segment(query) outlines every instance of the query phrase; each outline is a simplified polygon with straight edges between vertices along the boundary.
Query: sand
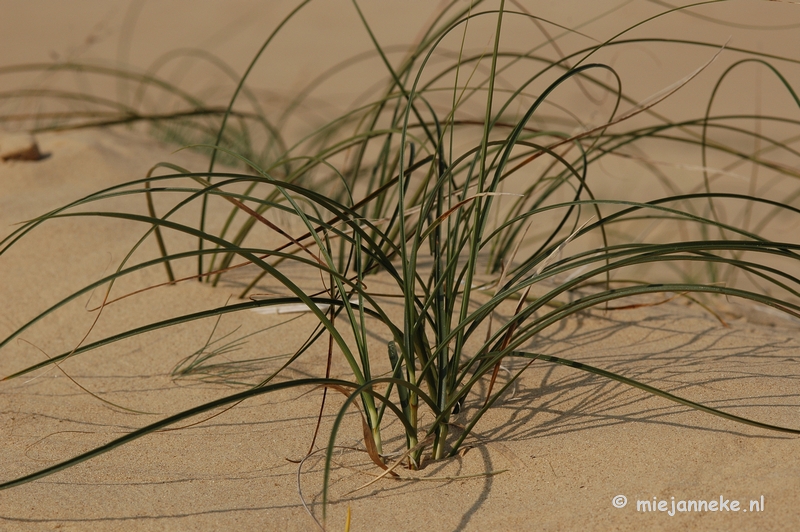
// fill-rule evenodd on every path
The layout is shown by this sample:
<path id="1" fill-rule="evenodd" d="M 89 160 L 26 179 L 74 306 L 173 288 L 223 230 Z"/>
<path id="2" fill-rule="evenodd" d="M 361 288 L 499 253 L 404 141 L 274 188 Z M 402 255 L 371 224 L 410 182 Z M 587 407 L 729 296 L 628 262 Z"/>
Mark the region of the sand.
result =
<path id="1" fill-rule="evenodd" d="M 733 423 L 577 370 L 535 362 L 477 426 L 465 454 L 362 487 L 381 473 L 364 453 L 358 412 L 351 408 L 337 442 L 327 520 L 329 530 L 342 530 L 349 510 L 352 530 L 784 530 L 799 525 L 800 466 L 798 437 Z M 311 446 L 322 396 L 320 389 L 302 388 L 252 398 L 213 418 L 203 414 L 177 425 L 184 428 L 149 435 L 92 460 L 40 480 L 0 492 L 0 530 L 312 530 L 316 526 L 301 502 L 321 521 L 323 452 L 315 452 L 297 469 Z M 235 378 L 248 382 L 277 368 L 315 325 L 311 314 L 267 315 L 246 311 L 215 319 L 206 319 L 115 343 L 30 375 L 0 383 L 0 481 L 7 481 L 57 463 L 176 412 L 244 389 L 197 377 L 174 378 L 170 373 L 181 360 L 202 348 L 210 334 L 236 337 L 294 320 L 249 338 L 233 359 L 263 358 Z M 683 397 L 762 422 L 798 428 L 798 323 L 749 306 L 729 305 L 720 309 L 728 326 L 697 305 L 678 299 L 662 305 L 615 311 L 588 310 L 543 333 L 534 346 L 542 352 L 615 371 Z M 242 2 L 226 10 L 211 2 L 202 9 L 144 3 L 129 49 L 117 46 L 130 5 L 87 2 L 64 11 L 50 3 L 45 16 L 13 4 L 17 24 L 2 16 L 2 38 L 28 44 L 3 52 L 1 64 L 48 60 L 47 55 L 119 59 L 144 68 L 159 53 L 189 43 L 219 52 L 240 72 L 275 15 L 290 4 Z M 154 163 L 168 160 L 191 169 L 203 169 L 208 158 L 155 140 L 139 128 L 116 127 L 37 134 L 42 161 L 9 160 L 0 164 L 0 238 L 15 230 L 15 224 L 107 187 L 142 178 Z M 46 307 L 113 270 L 147 228 L 115 219 L 66 218 L 47 222 L 0 256 L 0 337 L 5 338 Z M 108 306 L 91 329 L 102 292 L 83 295 L 0 350 L 0 375 L 5 376 L 76 346 L 91 328 L 87 342 L 145 323 L 226 304 L 247 277 L 245 271 L 216 289 L 193 281 L 153 290 Z M 282 86 L 260 71 L 253 84 L 266 94 L 286 93 L 317 69 L 313 60 L 302 66 L 273 60 L 291 70 Z M 765 24 L 798 17 L 795 7 L 736 3 L 742 10 L 733 18 Z M 324 375 L 325 353 L 321 346 L 293 365 L 282 380 Z M 644 503 L 665 502 L 667 510 L 687 500 L 725 502 L 720 512 L 645 511 Z M 329 392 L 315 451 L 324 447 L 343 397 Z M 156 268 L 137 273 L 113 293 L 164 282 L 164 271 Z M 142 196 L 107 200 L 102 209 L 146 213 Z M 409 42 L 419 29 L 384 22 L 381 30 L 391 42 Z M 354 92 L 343 80 L 318 105 L 342 106 Z M 400 450 L 403 443 L 395 424 L 388 429 L 387 448 Z M 186 23 L 167 34 L 157 29 L 183 12 Z M 335 357 L 331 375 L 347 379 L 347 363 Z M 152 238 L 137 252 L 136 261 L 156 255 Z M 788 32 L 777 32 L 763 49 L 780 48 Z M 384 341 L 377 330 L 370 340 L 373 351 L 383 353 Z M 563 8 L 561 22 L 576 24 L 575 9 Z M 636 4 L 624 15 L 635 20 L 648 10 Z M 758 40 L 765 34 L 743 29 L 736 38 Z M 481 405 L 475 396 L 458 422 Z M 197 218 L 191 210 L 178 218 L 188 222 Z M 312 18 L 325 31 L 324 13 Z M 192 264 L 183 264 L 178 272 L 191 275 Z M 212 28 L 234 28 L 215 37 Z"/>

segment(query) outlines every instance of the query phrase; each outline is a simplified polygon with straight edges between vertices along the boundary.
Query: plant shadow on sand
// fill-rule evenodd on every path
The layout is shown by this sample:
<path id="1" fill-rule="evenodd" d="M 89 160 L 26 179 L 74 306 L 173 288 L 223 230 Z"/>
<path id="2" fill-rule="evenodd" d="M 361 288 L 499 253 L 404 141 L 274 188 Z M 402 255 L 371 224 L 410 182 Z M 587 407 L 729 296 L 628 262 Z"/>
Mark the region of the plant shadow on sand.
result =
<path id="1" fill-rule="evenodd" d="M 622 451 L 621 462 L 647 462 L 660 438 L 681 441 L 681 460 L 706 445 L 705 466 L 731 461 L 714 456 L 724 445 L 745 446 L 743 453 L 785 437 L 715 419 L 626 386 L 568 368 L 554 368 L 542 363 L 531 366 L 495 405 L 466 441 L 465 454 L 439 462 L 427 462 L 419 473 L 402 472 L 424 480 L 383 480 L 353 492 L 380 474 L 364 452 L 358 413 L 351 411 L 337 441 L 331 474 L 330 513 L 337 521 L 346 507 L 351 507 L 359 522 L 374 509 L 419 499 L 455 498 L 445 530 L 470 527 L 487 502 L 508 490 L 506 482 L 524 485 L 523 492 L 537 485 L 595 484 L 602 471 L 620 466 L 612 461 Z M 204 510 L 194 512 L 191 497 L 169 509 L 140 511 L 127 517 L 124 509 L 107 511 L 104 517 L 80 517 L 84 510 L 45 512 L 26 518 L 15 512 L 1 516 L 9 523 L 115 523 L 122 527 L 131 520 L 171 523 L 194 517 L 244 516 L 262 511 L 295 519 L 304 512 L 296 491 L 297 463 L 305 455 L 316 424 L 321 391 L 279 392 L 246 401 L 234 409 L 193 428 L 153 435 L 107 455 L 86 471 L 79 465 L 68 480 L 55 476 L 9 493 L 26 500 L 35 493 L 69 501 L 105 491 L 112 498 L 144 493 L 167 498 L 193 494 L 202 501 L 221 490 L 241 492 L 240 501 L 206 501 Z M 798 346 L 791 329 L 758 327 L 739 320 L 728 330 L 702 309 L 672 303 L 644 309 L 583 313 L 565 321 L 537 341 L 537 350 L 616 370 L 673 393 L 738 414 L 777 424 L 790 424 L 798 402 L 795 375 L 784 374 L 787 354 Z M 41 466 L 95 447 L 103 441 L 137 427 L 119 422 L 119 415 L 107 409 L 88 410 L 85 417 L 76 414 L 87 401 L 84 393 L 42 379 L 10 391 L 23 406 L 10 424 L 13 438 L 50 434 L 27 445 L 25 457 Z M 113 379 L 106 368 L 100 375 L 108 384 L 99 387 L 88 373 L 70 372 L 80 382 L 109 390 L 109 398 L 142 404 L 136 398 L 161 394 L 179 397 L 160 372 Z M 324 454 L 317 452 L 304 462 L 300 479 L 303 495 L 311 511 L 321 519 Z M 194 402 L 226 390 L 219 385 L 195 383 L 178 388 L 185 401 Z M 41 414 L 29 392 L 46 404 L 60 397 L 64 413 Z M 330 396 L 322 431 L 328 430 L 341 399 Z M 270 503 L 254 504 L 254 494 L 279 484 L 285 488 L 269 496 Z M 387 449 L 404 447 L 401 435 L 386 438 Z M 286 376 L 290 379 L 305 377 L 304 364 Z M 465 405 L 464 417 L 482 404 L 476 399 Z M 259 350 L 256 335 L 242 357 Z M 305 361 L 311 372 L 324 357 Z M 589 458 L 596 464 L 576 467 L 575 463 Z M 193 449 L 194 456 L 176 453 L 176 449 Z M 693 467 L 685 467 L 679 478 L 690 476 Z M 219 328 L 233 327 L 234 319 Z M 389 425 L 387 436 L 398 428 Z M 454 433 L 460 420 L 454 416 Z"/>

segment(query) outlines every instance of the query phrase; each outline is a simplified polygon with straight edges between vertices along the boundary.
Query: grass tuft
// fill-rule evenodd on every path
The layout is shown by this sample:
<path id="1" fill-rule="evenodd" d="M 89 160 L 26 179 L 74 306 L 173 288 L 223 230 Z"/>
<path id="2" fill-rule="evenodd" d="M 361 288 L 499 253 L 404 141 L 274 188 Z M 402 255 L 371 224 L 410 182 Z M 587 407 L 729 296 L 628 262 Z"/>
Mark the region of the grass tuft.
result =
<path id="1" fill-rule="evenodd" d="M 365 446 L 373 461 L 391 474 L 396 467 L 385 448 L 385 428 L 394 418 L 406 443 L 400 459 L 410 469 L 458 454 L 476 424 L 532 363 L 559 365 L 610 379 L 709 414 L 764 429 L 799 434 L 799 429 L 770 425 L 700 404 L 614 372 L 537 352 L 536 339 L 548 329 L 592 308 L 614 311 L 685 297 L 711 310 L 720 298 L 745 299 L 800 318 L 800 279 L 795 275 L 800 245 L 772 236 L 774 225 L 799 223 L 796 135 L 785 133 L 800 123 L 784 115 L 714 112 L 716 99 L 738 68 L 758 68 L 777 79 L 797 106 L 800 102 L 784 69 L 796 69 L 798 60 L 713 42 L 627 37 L 633 30 L 692 6 L 670 8 L 600 43 L 586 46 L 584 34 L 531 15 L 515 2 L 450 2 L 399 62 L 382 45 L 357 1 L 351 4 L 386 73 L 379 91 L 299 139 L 290 140 L 281 135 L 291 114 L 270 120 L 247 85 L 248 74 L 274 39 L 310 1 L 302 2 L 278 24 L 236 83 L 227 106 L 211 106 L 158 77 L 159 70 L 181 52 L 164 56 L 146 74 L 77 63 L 4 67 L 0 73 L 64 70 L 120 79 L 135 86 L 130 104 L 62 90 L 1 94 L 0 99 L 39 98 L 65 105 L 80 102 L 80 110 L 2 116 L 4 122 L 34 122 L 33 132 L 146 122 L 156 136 L 209 154 L 209 168 L 196 173 L 169 163 L 158 163 L 145 178 L 99 191 L 19 226 L 0 242 L 0 255 L 35 228 L 72 217 L 113 218 L 139 224 L 146 232 L 137 245 L 156 238 L 160 255 L 133 263 L 133 250 L 112 273 L 56 303 L 0 342 L 1 350 L 28 328 L 80 296 L 113 284 L 146 268 L 166 268 L 165 286 L 192 280 L 215 286 L 235 278 L 242 301 L 151 323 L 81 345 L 4 378 L 12 379 L 121 340 L 192 321 L 257 309 L 279 312 L 299 306 L 313 316 L 317 327 L 289 354 L 268 353 L 264 358 L 233 361 L 226 356 L 261 337 L 232 330 L 216 337 L 216 324 L 204 346 L 178 363 L 172 376 L 247 388 L 158 421 L 77 457 L 0 485 L 2 490 L 44 477 L 191 417 L 281 389 L 320 387 L 346 394 L 326 443 L 324 509 L 339 428 L 351 404 L 361 412 Z M 619 50 L 648 44 L 688 53 L 685 75 L 643 101 L 623 90 L 624 77 L 605 58 Z M 643 198 L 620 195 L 604 183 L 603 164 L 634 162 L 643 176 L 668 191 Z M 658 111 L 664 102 L 692 89 L 698 79 L 717 76 L 702 117 L 672 119 Z M 289 378 L 289 368 L 317 344 L 328 354 L 327 366 L 310 378 Z M 524 22 L 537 29 L 526 50 L 505 47 L 505 29 Z M 768 184 L 751 178 L 738 188 L 722 186 L 724 176 L 739 175 L 746 167 L 772 175 Z M 675 182 L 664 167 L 684 164 L 700 176 L 688 188 Z M 182 107 L 172 112 L 147 111 L 142 103 L 164 95 L 177 99 Z M 653 146 L 681 149 L 684 160 L 671 164 L 649 157 Z M 349 379 L 331 379 L 331 359 L 340 356 L 350 369 Z M 494 31 L 489 45 L 477 51 L 472 44 L 488 20 Z M 103 210 L 104 202 L 122 196 L 137 206 L 129 211 Z M 505 382 L 497 377 L 505 360 L 525 360 Z M 212 56 L 191 52 L 231 76 L 231 70 Z M 301 90 L 286 112 L 299 109 L 310 90 Z M 263 373 L 266 359 L 281 358 L 280 369 Z M 579 118 L 588 103 L 597 110 L 591 123 Z M 198 245 L 176 249 L 177 235 L 193 239 Z M 179 215 L 193 207 L 201 214 L 194 224 Z M 219 228 L 208 222 L 209 213 L 226 212 Z M 450 433 L 456 415 L 467 417 L 457 434 Z M 190 260 L 196 272 L 179 277 Z M 577 90 L 585 100 L 577 103 L 568 95 Z M 386 340 L 376 351 L 372 334 Z M 277 243 L 264 244 L 262 229 Z M 242 271 L 256 272 L 242 282 Z"/>

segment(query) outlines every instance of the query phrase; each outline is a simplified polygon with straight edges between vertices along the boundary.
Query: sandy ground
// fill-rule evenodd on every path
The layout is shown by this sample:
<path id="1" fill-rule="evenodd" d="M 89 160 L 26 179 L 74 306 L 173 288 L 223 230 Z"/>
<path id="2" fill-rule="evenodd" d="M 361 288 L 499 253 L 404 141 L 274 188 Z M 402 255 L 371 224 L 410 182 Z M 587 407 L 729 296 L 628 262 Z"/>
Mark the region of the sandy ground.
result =
<path id="1" fill-rule="evenodd" d="M 350 510 L 353 530 L 774 530 L 795 528 L 799 523 L 800 470 L 798 438 L 735 424 L 576 370 L 537 362 L 480 422 L 466 454 L 363 487 L 380 473 L 364 454 L 358 413 L 351 411 L 338 438 L 327 523 L 330 530 L 341 530 Z M 0 493 L 0 530 L 312 530 L 315 525 L 301 501 L 321 520 L 322 453 L 316 452 L 298 467 L 311 445 L 323 392 L 308 387 L 256 397 L 195 426 L 219 410 L 184 421 L 177 430 L 155 433 L 55 475 Z M 248 338 L 234 359 L 260 358 L 235 378 L 250 381 L 277 368 L 315 325 L 311 315 L 275 316 L 248 311 L 199 321 L 122 341 L 71 359 L 56 367 L 0 383 L 0 482 L 28 474 L 95 447 L 160 418 L 240 390 L 196 377 L 172 378 L 172 369 L 184 358 L 201 349 L 210 335 L 238 337 L 293 320 Z M 774 425 L 798 427 L 798 324 L 749 307 L 727 308 L 728 328 L 703 308 L 676 300 L 663 305 L 614 312 L 588 311 L 545 332 L 535 346 L 537 350 L 615 371 L 695 401 Z M 117 3 L 95 2 L 52 4 L 39 13 L 33 2 L 6 2 L 5 9 L 16 17 L 0 17 L 1 39 L 23 44 L 0 51 L 0 64 L 89 58 L 147 67 L 164 50 L 196 45 L 220 54 L 240 73 L 267 30 L 290 3 L 241 2 L 223 9 L 220 3 Z M 166 160 L 201 170 L 208 159 L 160 143 L 135 130 L 108 128 L 37 135 L 40 150 L 48 156 L 39 162 L 9 161 L 0 165 L 0 238 L 12 232 L 15 224 L 106 187 L 142 178 L 155 162 Z M 77 217 L 47 222 L 0 256 L 0 335 L 3 339 L 49 305 L 112 271 L 147 229 L 121 220 Z M 107 307 L 85 342 L 181 313 L 225 305 L 245 278 L 244 274 L 215 289 L 193 282 L 151 291 Z M 102 292 L 81 296 L 0 349 L 0 375 L 4 376 L 75 347 L 91 327 Z M 277 100 L 313 75 L 340 44 L 305 50 L 301 38 L 278 49 L 270 63 L 276 70 L 254 72 L 254 87 Z M 760 25 L 800 21 L 795 5 L 743 1 L 732 20 Z M 422 27 L 392 23 L 404 10 L 377 2 L 365 8 L 389 43 L 410 42 Z M 734 32 L 739 41 L 771 51 L 783 49 L 792 31 L 764 31 L 702 26 L 713 40 Z M 644 512 L 642 502 L 665 501 L 667 510 L 688 500 L 739 501 L 739 511 Z M 324 375 L 325 353 L 321 346 L 293 365 L 283 379 Z M 316 102 L 334 109 L 358 93 L 344 77 Z M 331 392 L 314 449 L 324 446 L 341 399 Z M 165 281 L 162 269 L 140 271 L 113 293 Z M 305 28 L 322 40 L 334 14 L 321 10 L 308 15 Z M 662 79 L 646 79 L 640 90 L 643 98 L 687 71 L 665 65 Z M 102 208 L 145 212 L 144 200 L 141 196 L 106 200 Z M 654 4 L 638 2 L 608 25 L 621 25 L 649 14 Z M 573 7 L 548 14 L 572 26 L 583 20 Z M 388 428 L 388 449 L 403 447 L 397 426 Z M 158 252 L 150 238 L 133 258 L 139 261 Z M 347 364 L 335 358 L 331 374 L 347 378 Z M 15 87 L 48 81 L 21 76 L 8 82 Z M 288 50 L 310 61 L 277 61 Z M 432 3 L 414 5 L 423 22 Z M 684 23 L 657 30 L 691 33 Z M 386 347 L 377 331 L 372 348 L 382 352 Z M 125 93 L 113 84 L 92 90 Z M 621 509 L 612 503 L 620 495 L 628 501 Z M 366 49 L 370 43 L 359 41 L 348 50 Z M 191 222 L 196 213 L 186 212 L 178 218 Z M 464 415 L 481 405 L 476 398 Z M 137 18 L 132 30 L 125 17 Z"/>

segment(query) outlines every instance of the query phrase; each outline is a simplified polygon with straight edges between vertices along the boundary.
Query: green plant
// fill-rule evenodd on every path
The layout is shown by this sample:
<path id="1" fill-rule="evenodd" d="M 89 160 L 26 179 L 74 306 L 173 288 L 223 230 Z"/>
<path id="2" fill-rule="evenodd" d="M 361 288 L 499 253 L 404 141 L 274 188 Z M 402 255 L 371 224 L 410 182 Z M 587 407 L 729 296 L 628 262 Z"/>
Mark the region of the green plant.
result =
<path id="1" fill-rule="evenodd" d="M 202 130 L 208 141 L 191 147 L 211 151 L 210 168 L 197 173 L 170 163 L 158 163 L 145 178 L 103 190 L 26 223 L 0 242 L 0 254 L 34 228 L 68 216 L 114 217 L 140 223 L 149 228 L 136 247 L 148 238 L 157 238 L 162 255 L 130 266 L 128 256 L 115 271 L 53 306 L 0 343 L 0 349 L 32 324 L 79 296 L 106 286 L 142 268 L 166 267 L 170 283 L 196 279 L 216 285 L 231 269 L 253 264 L 261 270 L 240 294 L 246 299 L 266 277 L 284 288 L 281 297 L 261 297 L 155 323 L 81 346 L 7 377 L 11 379 L 115 341 L 184 322 L 257 308 L 304 304 L 320 324 L 278 370 L 248 389 L 169 417 L 67 461 L 0 486 L 6 488 L 43 477 L 194 415 L 280 389 L 319 386 L 348 392 L 327 444 L 326 485 L 338 428 L 350 404 L 357 402 L 364 411 L 365 444 L 374 462 L 388 471 L 381 432 L 388 414 L 403 425 L 408 468 L 455 454 L 480 418 L 533 361 L 560 364 L 609 378 L 713 415 L 766 429 L 800 433 L 710 408 L 603 369 L 536 352 L 532 344 L 543 330 L 589 308 L 608 308 L 611 301 L 651 294 L 679 295 L 711 309 L 705 294 L 748 299 L 800 318 L 798 278 L 767 259 L 797 261 L 800 245 L 759 236 L 772 219 L 800 215 L 791 204 L 795 191 L 780 199 L 759 198 L 754 189 L 747 193 L 714 190 L 704 158 L 705 181 L 698 190 L 645 201 L 600 196 L 590 171 L 602 160 L 648 141 L 674 142 L 736 157 L 731 167 L 744 161 L 796 179 L 797 170 L 768 158 L 769 153 L 797 156 L 792 139 L 774 138 L 739 127 L 747 119 L 798 124 L 785 116 L 712 115 L 713 90 L 705 117 L 675 122 L 657 113 L 654 107 L 694 80 L 720 54 L 721 44 L 673 40 L 669 43 L 710 52 L 706 64 L 642 104 L 627 95 L 614 68 L 591 60 L 599 50 L 645 42 L 620 35 L 555 60 L 538 55 L 540 45 L 524 52 L 503 50 L 500 35 L 509 16 L 544 23 L 517 6 L 509 10 L 502 0 L 496 9 L 477 10 L 483 2 L 451 3 L 399 66 L 393 66 L 356 2 L 352 3 L 388 72 L 387 85 L 375 100 L 353 109 L 289 147 L 263 115 L 234 110 L 238 94 L 245 90 L 246 71 L 226 109 L 209 109 L 191 97 L 184 98 L 197 109 L 154 118 L 125 108 L 122 116 L 90 125 L 103 125 L 147 118 L 153 123 L 181 121 L 182 129 L 201 129 L 197 122 L 185 122 L 191 113 L 223 116 Z M 614 101 L 601 125 L 592 128 L 546 115 L 542 109 L 569 83 L 601 90 Z M 350 381 L 322 376 L 275 383 L 273 379 L 318 341 L 329 340 L 328 356 L 342 355 L 353 373 Z M 491 18 L 495 25 L 493 44 L 485 53 L 467 54 L 465 44 L 471 25 Z M 147 202 L 149 214 L 85 209 L 120 195 Z M 711 130 L 747 135 L 768 146 L 749 153 L 731 144 L 709 139 Z M 799 99 L 773 62 L 798 61 L 727 47 L 774 72 L 796 103 Z M 368 289 L 371 275 L 391 284 L 404 309 L 399 320 L 387 307 L 387 296 Z M 199 242 L 196 248 L 170 253 L 164 240 L 168 231 L 190 236 Z M 512 90 L 499 87 L 497 81 L 519 64 L 536 65 Z M 648 241 L 635 236 L 643 222 L 670 226 L 672 236 Z M 511 356 L 529 362 L 502 384 L 497 379 L 502 362 Z M 218 232 L 208 229 L 207 212 L 222 205 L 233 205 Z M 320 291 L 305 290 L 293 275 L 311 270 L 323 281 Z M 256 243 L 252 230 L 264 225 L 282 242 L 271 247 Z M 190 260 L 197 262 L 197 275 L 175 280 L 172 265 Z M 445 65 L 431 63 L 449 38 L 461 43 Z M 168 212 L 156 214 L 153 195 L 183 197 Z M 197 225 L 174 222 L 175 214 L 200 203 Z M 746 213 L 741 224 L 727 222 L 721 210 L 741 203 Z M 374 351 L 367 340 L 367 330 L 377 330 L 388 339 L 383 353 Z M 265 148 L 255 149 L 248 120 L 263 125 Z M 248 169 L 248 173 L 215 170 L 220 156 Z M 185 368 L 194 368 L 218 352 L 198 351 Z M 467 424 L 452 435 L 452 415 L 467 411 Z M 136 79 L 177 93 L 150 74 Z M 433 419 L 422 424 L 419 409 L 426 409 Z M 485 395 L 475 393 L 479 382 L 487 382 Z M 228 120 L 241 119 L 234 134 Z M 278 26 L 279 31 L 307 1 Z"/>

